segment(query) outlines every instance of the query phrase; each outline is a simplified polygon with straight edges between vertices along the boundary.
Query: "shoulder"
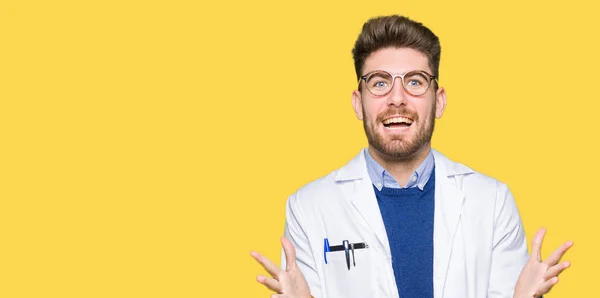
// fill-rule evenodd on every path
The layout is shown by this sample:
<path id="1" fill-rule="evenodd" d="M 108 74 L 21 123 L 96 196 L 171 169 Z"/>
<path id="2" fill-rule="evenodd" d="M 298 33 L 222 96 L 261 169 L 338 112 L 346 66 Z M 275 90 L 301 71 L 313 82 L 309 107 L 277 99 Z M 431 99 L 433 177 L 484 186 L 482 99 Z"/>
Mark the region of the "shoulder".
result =
<path id="1" fill-rule="evenodd" d="M 509 191 L 507 184 L 493 177 L 478 171 L 459 162 L 452 160 L 438 151 L 434 151 L 436 170 L 439 169 L 444 177 L 454 182 L 455 185 L 467 195 L 475 195 L 478 197 L 484 197 L 495 198 L 499 196 L 505 196 Z"/>
<path id="2" fill-rule="evenodd" d="M 356 156 L 343 166 L 331 172 L 308 183 L 301 187 L 290 196 L 288 200 L 288 205 L 293 206 L 299 205 L 309 207 L 322 207 L 326 205 L 339 203 L 340 200 L 344 200 L 344 196 L 341 188 L 362 179 L 369 179 L 366 167 L 366 162 L 364 156 L 364 148 Z"/>
<path id="3" fill-rule="evenodd" d="M 309 203 L 317 203 L 330 194 L 332 190 L 335 185 L 335 180 L 334 178 L 336 171 L 330 173 L 306 184 L 294 192 L 289 198 L 290 204 L 297 204 L 301 202 L 306 204 Z"/>

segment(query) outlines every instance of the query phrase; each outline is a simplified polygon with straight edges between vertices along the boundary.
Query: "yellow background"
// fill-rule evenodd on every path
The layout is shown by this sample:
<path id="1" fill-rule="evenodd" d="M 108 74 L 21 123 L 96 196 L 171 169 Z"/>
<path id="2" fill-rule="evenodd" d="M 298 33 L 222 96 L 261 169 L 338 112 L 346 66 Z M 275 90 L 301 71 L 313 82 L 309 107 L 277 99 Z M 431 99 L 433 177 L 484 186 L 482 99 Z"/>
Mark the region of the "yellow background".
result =
<path id="1" fill-rule="evenodd" d="M 351 110 L 350 95 L 356 83 L 350 51 L 363 23 L 372 16 L 399 12 L 424 23 L 442 39 L 441 85 L 447 88 L 448 104 L 444 117 L 437 123 L 433 146 L 452 158 L 508 184 L 517 200 L 529 240 L 541 225 L 548 228 L 543 257 L 569 238 L 576 243 L 566 258 L 573 263 L 549 297 L 597 296 L 598 240 L 598 116 L 599 23 L 595 1 L 329 1 L 214 1 L 1 1 L 0 9 L 0 297 L 268 297 L 269 292 L 254 280 L 263 270 L 249 255 L 254 248 L 278 262 L 286 198 L 301 186 L 347 163 L 366 143 L 362 127 Z"/>

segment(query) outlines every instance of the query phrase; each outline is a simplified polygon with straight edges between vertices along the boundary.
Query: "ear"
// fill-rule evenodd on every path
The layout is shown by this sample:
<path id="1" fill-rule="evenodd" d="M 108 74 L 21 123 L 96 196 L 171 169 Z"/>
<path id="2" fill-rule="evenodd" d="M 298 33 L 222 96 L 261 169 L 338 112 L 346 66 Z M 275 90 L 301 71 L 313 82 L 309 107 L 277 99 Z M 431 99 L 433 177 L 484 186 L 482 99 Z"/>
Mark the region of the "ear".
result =
<path id="1" fill-rule="evenodd" d="M 360 91 L 356 90 L 354 90 L 352 94 L 352 104 L 357 118 L 362 121 L 363 119 L 363 113 L 362 100 Z"/>
<path id="2" fill-rule="evenodd" d="M 446 95 L 444 87 L 440 87 L 436 92 L 436 106 L 435 117 L 438 119 L 442 117 L 444 110 L 445 112 L 446 102 Z"/>

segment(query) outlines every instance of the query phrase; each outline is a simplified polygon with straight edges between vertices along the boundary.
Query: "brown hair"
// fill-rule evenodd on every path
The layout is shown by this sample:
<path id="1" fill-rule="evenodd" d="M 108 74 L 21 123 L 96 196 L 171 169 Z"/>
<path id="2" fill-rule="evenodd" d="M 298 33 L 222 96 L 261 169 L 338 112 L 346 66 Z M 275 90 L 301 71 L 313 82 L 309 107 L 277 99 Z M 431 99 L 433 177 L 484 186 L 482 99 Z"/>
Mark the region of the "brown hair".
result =
<path id="1" fill-rule="evenodd" d="M 429 66 L 434 76 L 439 77 L 439 67 L 441 52 L 441 48 L 439 38 L 428 28 L 421 23 L 412 20 L 406 17 L 397 15 L 383 16 L 369 19 L 363 26 L 362 31 L 358 37 L 352 50 L 357 80 L 360 80 L 366 58 L 372 53 L 378 50 L 389 47 L 404 48 L 410 48 L 418 51 L 422 53 L 428 58 Z"/>

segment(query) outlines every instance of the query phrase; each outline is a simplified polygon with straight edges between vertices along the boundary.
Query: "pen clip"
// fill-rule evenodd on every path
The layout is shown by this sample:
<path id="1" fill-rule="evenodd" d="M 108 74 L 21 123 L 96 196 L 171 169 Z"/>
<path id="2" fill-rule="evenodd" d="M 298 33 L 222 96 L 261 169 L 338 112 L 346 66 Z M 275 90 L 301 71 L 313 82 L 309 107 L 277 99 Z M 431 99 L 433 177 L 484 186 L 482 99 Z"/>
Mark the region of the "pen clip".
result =
<path id="1" fill-rule="evenodd" d="M 354 252 L 354 245 L 352 242 L 350 245 L 352 253 L 353 266 L 356 267 L 355 257 Z"/>
<path id="2" fill-rule="evenodd" d="M 324 238 L 324 258 L 325 264 L 329 263 L 327 261 L 327 252 L 329 252 L 331 251 L 329 243 L 328 238 Z"/>
<path id="3" fill-rule="evenodd" d="M 348 270 L 350 270 L 350 255 L 349 251 L 350 247 L 350 244 L 348 240 L 343 240 L 342 244 L 344 248 L 346 258 L 346 262 Z"/>

